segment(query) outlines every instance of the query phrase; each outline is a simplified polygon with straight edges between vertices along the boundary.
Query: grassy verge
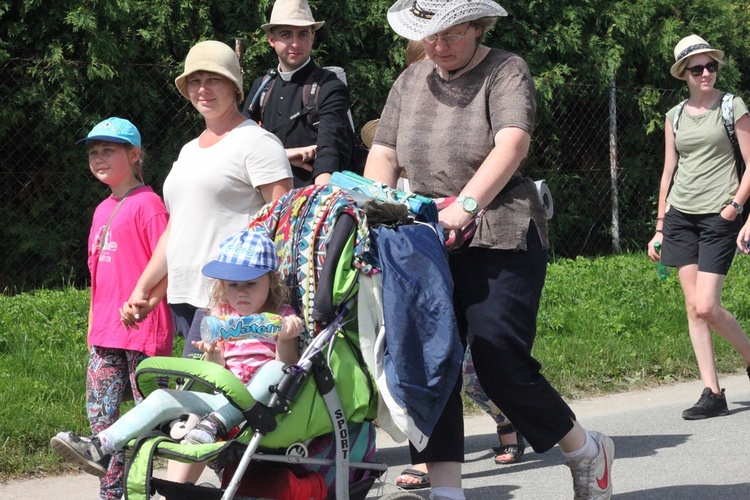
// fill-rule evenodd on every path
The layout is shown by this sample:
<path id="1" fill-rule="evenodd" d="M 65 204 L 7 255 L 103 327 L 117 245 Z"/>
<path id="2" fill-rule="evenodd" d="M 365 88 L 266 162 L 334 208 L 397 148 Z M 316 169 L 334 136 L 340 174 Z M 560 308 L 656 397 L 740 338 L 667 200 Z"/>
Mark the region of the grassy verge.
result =
<path id="1" fill-rule="evenodd" d="M 623 391 L 696 378 L 698 374 L 688 336 L 682 294 L 676 275 L 663 282 L 656 278 L 652 264 L 641 254 L 594 259 L 561 260 L 550 265 L 539 318 L 538 335 L 534 353 L 544 366 L 544 374 L 565 398 L 574 398 Z M 0 480 L 33 474 L 57 474 L 74 470 L 50 453 L 49 438 L 61 430 L 75 430 L 87 434 L 88 424 L 85 413 L 86 322 L 89 292 L 70 288 L 62 291 L 42 291 L 10 297 L 0 295 L 0 423 Z M 724 293 L 724 303 L 746 326 L 750 318 L 750 306 L 742 292 L 750 288 L 750 259 L 738 256 L 730 273 Z M 720 372 L 731 373 L 745 367 L 742 360 L 725 341 L 717 338 L 715 342 L 717 362 Z"/>

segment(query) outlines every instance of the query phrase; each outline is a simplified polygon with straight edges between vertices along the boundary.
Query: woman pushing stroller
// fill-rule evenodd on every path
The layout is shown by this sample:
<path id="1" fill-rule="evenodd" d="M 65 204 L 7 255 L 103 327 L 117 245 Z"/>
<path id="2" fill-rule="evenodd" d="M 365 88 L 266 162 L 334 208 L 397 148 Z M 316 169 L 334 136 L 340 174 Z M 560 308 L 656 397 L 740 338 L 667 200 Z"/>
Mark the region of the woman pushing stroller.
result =
<path id="1" fill-rule="evenodd" d="M 280 332 L 274 337 L 263 337 L 232 341 L 215 340 L 211 342 L 199 341 L 192 343 L 204 353 L 204 359 L 220 364 L 234 373 L 243 383 L 248 384 L 259 368 L 275 358 L 284 364 L 295 363 L 299 357 L 298 339 L 304 328 L 302 321 L 288 304 L 288 292 L 278 273 L 278 258 L 274 243 L 264 234 L 243 230 L 228 238 L 222 245 L 218 258 L 205 265 L 201 272 L 213 280 L 211 316 L 248 316 L 268 311 L 282 316 Z M 166 422 L 178 418 L 187 412 L 205 416 L 185 437 L 184 442 L 193 444 L 214 442 L 225 437 L 227 432 L 244 421 L 242 413 L 230 403 L 224 395 L 167 389 L 158 389 L 98 436 L 80 437 L 72 432 L 61 432 L 51 439 L 51 446 L 56 452 L 88 473 L 99 476 L 105 475 L 110 456 L 121 449 L 132 439 Z"/>

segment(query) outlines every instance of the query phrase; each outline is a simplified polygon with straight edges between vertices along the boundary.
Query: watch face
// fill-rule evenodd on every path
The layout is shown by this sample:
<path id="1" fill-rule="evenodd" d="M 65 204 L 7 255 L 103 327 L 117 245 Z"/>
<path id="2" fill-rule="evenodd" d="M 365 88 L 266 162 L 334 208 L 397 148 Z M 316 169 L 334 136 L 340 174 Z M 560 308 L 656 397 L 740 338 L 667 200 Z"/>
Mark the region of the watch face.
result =
<path id="1" fill-rule="evenodd" d="M 478 205 L 477 201 L 474 198 L 470 197 L 466 197 L 462 200 L 461 204 L 464 210 L 468 212 L 474 213 L 477 211 Z"/>

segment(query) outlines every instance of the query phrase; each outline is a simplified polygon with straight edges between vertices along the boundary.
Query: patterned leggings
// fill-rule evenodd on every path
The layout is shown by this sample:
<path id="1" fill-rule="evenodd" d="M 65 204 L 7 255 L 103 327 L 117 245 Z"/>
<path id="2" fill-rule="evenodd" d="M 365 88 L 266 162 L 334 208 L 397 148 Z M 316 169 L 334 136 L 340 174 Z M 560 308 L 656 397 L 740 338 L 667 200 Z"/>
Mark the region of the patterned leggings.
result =
<path id="1" fill-rule="evenodd" d="M 470 349 L 467 347 L 464 357 L 463 364 L 463 390 L 466 395 L 486 413 L 493 418 L 498 426 L 510 424 L 510 422 L 501 411 L 486 394 L 481 386 L 475 371 Z"/>
<path id="2" fill-rule="evenodd" d="M 138 363 L 147 358 L 146 354 L 136 351 L 92 346 L 87 370 L 86 391 L 86 401 L 88 417 L 94 437 L 118 420 L 124 394 L 129 382 L 132 388 L 135 402 L 140 403 L 143 398 L 136 388 L 135 381 L 135 373 Z M 112 458 L 107 473 L 100 481 L 100 498 L 107 500 L 120 499 L 123 495 L 124 453 L 116 453 Z"/>

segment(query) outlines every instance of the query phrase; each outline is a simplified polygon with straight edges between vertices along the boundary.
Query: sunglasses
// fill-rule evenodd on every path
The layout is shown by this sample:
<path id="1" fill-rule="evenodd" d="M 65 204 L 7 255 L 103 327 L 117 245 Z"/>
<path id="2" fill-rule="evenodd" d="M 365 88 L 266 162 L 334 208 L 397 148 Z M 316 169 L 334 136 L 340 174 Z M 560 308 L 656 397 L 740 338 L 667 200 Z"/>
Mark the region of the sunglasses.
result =
<path id="1" fill-rule="evenodd" d="M 690 72 L 692 76 L 697 77 L 702 75 L 705 69 L 710 73 L 716 73 L 718 69 L 719 63 L 714 61 L 704 65 L 698 65 L 691 67 L 685 68 Z"/>

